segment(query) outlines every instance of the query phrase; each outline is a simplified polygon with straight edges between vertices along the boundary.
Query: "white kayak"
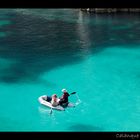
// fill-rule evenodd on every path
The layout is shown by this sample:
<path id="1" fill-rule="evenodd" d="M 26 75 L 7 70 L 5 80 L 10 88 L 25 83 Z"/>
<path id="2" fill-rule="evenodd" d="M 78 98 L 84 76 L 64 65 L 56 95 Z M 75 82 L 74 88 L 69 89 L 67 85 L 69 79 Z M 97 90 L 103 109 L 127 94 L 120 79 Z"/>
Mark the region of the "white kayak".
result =
<path id="1" fill-rule="evenodd" d="M 50 108 L 62 111 L 66 110 L 64 109 L 65 108 L 59 105 L 55 107 L 53 106 L 52 105 L 49 101 L 50 99 L 48 98 L 51 98 L 46 95 L 42 95 L 44 96 L 40 96 L 38 99 L 38 100 L 40 103 L 41 104 L 46 106 Z M 72 103 L 68 103 L 68 107 L 74 107 L 76 106 Z"/>

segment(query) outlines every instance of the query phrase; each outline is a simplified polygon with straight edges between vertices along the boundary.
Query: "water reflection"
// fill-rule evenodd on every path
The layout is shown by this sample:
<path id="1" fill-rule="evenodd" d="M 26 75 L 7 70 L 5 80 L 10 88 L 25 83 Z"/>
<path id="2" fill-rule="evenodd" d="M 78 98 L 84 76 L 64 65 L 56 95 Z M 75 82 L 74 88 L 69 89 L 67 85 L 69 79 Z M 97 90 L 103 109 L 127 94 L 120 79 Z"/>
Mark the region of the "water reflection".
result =
<path id="1" fill-rule="evenodd" d="M 79 41 L 80 45 L 80 50 L 83 57 L 87 57 L 87 55 L 91 54 L 91 47 L 90 49 L 91 45 L 90 34 L 90 29 L 89 24 L 88 24 L 84 21 L 87 20 L 83 17 L 83 15 L 84 17 L 83 12 L 79 11 L 79 19 L 78 17 L 79 24 L 77 24 L 77 34 L 79 38 L 80 39 L 76 41 Z"/>
<path id="2" fill-rule="evenodd" d="M 11 60 L 16 60 L 16 62 L 8 68 L 3 70 L 0 77 L 0 81 L 8 84 L 12 83 L 25 82 L 43 82 L 41 77 L 44 73 L 54 69 L 68 65 L 76 64 L 86 59 L 91 55 L 95 55 L 105 49 L 109 47 L 119 46 L 122 47 L 131 47 L 127 44 L 139 44 L 139 20 L 138 16 L 131 17 L 124 15 L 125 16 L 111 15 L 98 15 L 86 14 L 80 11 L 64 10 L 51 9 L 49 14 L 50 18 L 52 16 L 51 20 L 48 20 L 47 16 L 48 16 L 47 10 L 27 10 L 23 11 L 31 14 L 23 14 L 19 12 L 12 13 L 9 9 L 9 15 L 7 11 L 7 15 L 11 16 L 10 22 L 6 25 L 0 27 L 1 31 L 3 37 L 0 37 L 0 57 L 4 59 Z M 129 26 L 129 30 L 119 28 L 116 30 L 111 29 L 122 25 Z M 132 26 L 130 19 L 135 21 L 136 25 Z M 3 34 L 9 32 L 7 37 Z M 59 14 L 59 18 L 54 18 L 58 16 L 57 11 Z M 43 13 L 42 17 L 36 13 L 42 14 Z M 45 14 L 47 18 L 42 18 Z M 47 80 L 44 84 L 49 83 Z M 90 64 L 89 63 L 86 70 L 87 70 Z M 32 11 L 36 14 L 32 14 Z"/>

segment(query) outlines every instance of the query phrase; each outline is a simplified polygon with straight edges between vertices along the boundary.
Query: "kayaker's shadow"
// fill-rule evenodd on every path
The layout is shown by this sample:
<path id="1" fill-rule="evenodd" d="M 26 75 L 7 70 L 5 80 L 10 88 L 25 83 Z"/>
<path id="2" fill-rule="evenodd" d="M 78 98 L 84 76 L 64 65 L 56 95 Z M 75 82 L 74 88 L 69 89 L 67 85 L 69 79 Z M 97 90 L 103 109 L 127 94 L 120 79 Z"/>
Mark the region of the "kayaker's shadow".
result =
<path id="1" fill-rule="evenodd" d="M 91 125 L 85 124 L 76 124 L 71 126 L 67 129 L 75 132 L 81 132 L 82 131 L 86 132 L 90 132 L 99 131 L 97 132 L 103 131 L 103 129 L 99 127 Z"/>

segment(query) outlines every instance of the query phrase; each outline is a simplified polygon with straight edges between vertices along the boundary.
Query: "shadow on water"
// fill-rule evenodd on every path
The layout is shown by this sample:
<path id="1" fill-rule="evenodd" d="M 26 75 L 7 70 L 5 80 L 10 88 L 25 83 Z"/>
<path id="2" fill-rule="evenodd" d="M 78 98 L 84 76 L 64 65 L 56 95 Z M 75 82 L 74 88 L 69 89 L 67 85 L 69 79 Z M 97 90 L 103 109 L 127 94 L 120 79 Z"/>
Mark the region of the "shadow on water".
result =
<path id="1" fill-rule="evenodd" d="M 73 42 L 74 31 L 76 27 L 74 27 L 71 25 L 63 23 L 59 21 L 48 21 L 43 19 L 39 19 L 34 17 L 30 18 L 30 16 L 26 16 L 18 15 L 19 14 L 15 15 L 15 20 L 13 17 L 11 20 L 12 24 L 7 26 L 1 27 L 1 31 L 9 31 L 10 33 L 7 37 L 3 38 L 0 38 L 0 57 L 3 58 L 16 61 L 17 62 L 9 66 L 9 68 L 2 71 L 0 78 L 1 82 L 9 83 L 13 83 L 27 81 L 36 81 L 40 80 L 39 78 L 42 73 L 50 70 L 57 67 L 63 66 L 67 64 L 75 63 L 81 59 L 74 54 L 77 49 Z"/>
<path id="2" fill-rule="evenodd" d="M 75 132 L 82 132 L 80 131 L 87 132 L 96 132 L 94 131 L 98 132 L 97 131 L 99 132 L 104 130 L 102 128 L 90 125 L 82 124 L 76 124 L 71 126 L 68 128 L 68 129 Z"/>
<path id="3" fill-rule="evenodd" d="M 114 28 L 110 28 L 110 24 L 101 25 L 93 24 L 87 24 L 85 25 L 81 23 L 71 23 L 67 21 L 58 20 L 52 19 L 54 20 L 48 20 L 44 18 L 34 17 L 36 16 L 25 15 L 13 13 L 13 16 L 10 20 L 11 20 L 11 24 L 5 26 L 1 26 L 0 29 L 1 32 L 9 32 L 9 34 L 5 37 L 0 38 L 0 57 L 6 59 L 15 61 L 16 62 L 3 70 L 0 70 L 0 82 L 8 83 L 27 82 L 42 82 L 44 81 L 40 78 L 43 73 L 62 66 L 78 63 L 84 59 L 82 55 L 86 56 L 90 52 L 95 54 L 103 50 L 108 47 L 115 45 L 131 43 L 137 42 L 140 43 L 137 34 L 133 34 L 136 30 L 124 30 L 123 31 L 114 30 Z M 120 24 L 116 22 L 115 25 Z"/>

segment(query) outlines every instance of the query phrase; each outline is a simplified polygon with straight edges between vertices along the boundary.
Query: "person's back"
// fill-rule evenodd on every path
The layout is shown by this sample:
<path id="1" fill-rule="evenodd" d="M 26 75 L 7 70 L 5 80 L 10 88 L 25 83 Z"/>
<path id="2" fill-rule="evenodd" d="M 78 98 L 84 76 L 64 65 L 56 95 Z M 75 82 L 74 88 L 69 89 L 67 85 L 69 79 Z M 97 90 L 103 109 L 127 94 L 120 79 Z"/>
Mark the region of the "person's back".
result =
<path id="1" fill-rule="evenodd" d="M 60 98 L 59 104 L 62 105 L 67 103 L 68 105 L 68 100 L 69 94 L 66 89 L 64 89 L 62 90 L 63 94 Z"/>
<path id="2" fill-rule="evenodd" d="M 56 107 L 57 105 L 58 107 L 59 102 L 56 94 L 55 94 L 51 96 L 53 97 L 52 98 L 51 102 L 52 106 Z"/>
<path id="3" fill-rule="evenodd" d="M 68 98 L 69 94 L 66 92 L 65 91 L 60 99 L 61 100 L 66 101 L 64 102 L 68 102 Z"/>

